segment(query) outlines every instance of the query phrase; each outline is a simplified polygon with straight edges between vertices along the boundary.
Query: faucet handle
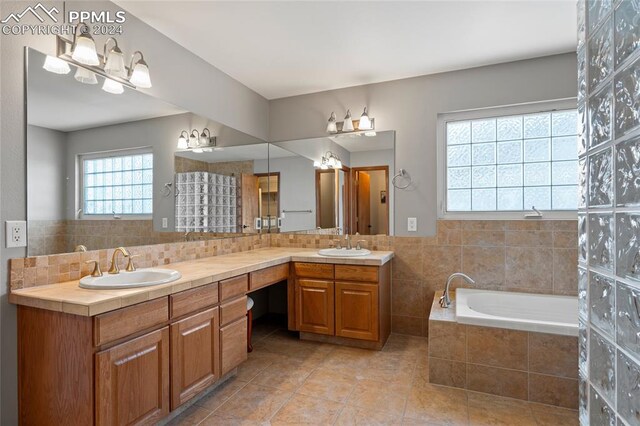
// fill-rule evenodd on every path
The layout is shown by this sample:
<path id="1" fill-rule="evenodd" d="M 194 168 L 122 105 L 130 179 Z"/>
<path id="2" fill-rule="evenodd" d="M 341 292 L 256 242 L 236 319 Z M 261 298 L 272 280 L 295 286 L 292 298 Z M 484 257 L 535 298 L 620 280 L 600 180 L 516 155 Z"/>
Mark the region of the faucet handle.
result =
<path id="1" fill-rule="evenodd" d="M 93 271 L 92 271 L 90 275 L 93 277 L 99 277 L 103 276 L 103 274 L 100 268 L 99 261 L 97 260 L 89 260 L 84 262 L 86 263 L 84 264 L 89 264 L 93 263 L 94 265 Z"/>
<path id="2" fill-rule="evenodd" d="M 338 240 L 332 240 L 333 245 L 336 249 L 340 249 L 342 248 L 342 244 L 340 239 L 336 239 Z"/>
<path id="3" fill-rule="evenodd" d="M 368 243 L 368 241 L 366 240 L 358 240 L 356 244 L 356 250 L 361 250 L 362 248 L 362 244 L 360 243 Z"/>
<path id="4" fill-rule="evenodd" d="M 133 262 L 133 259 L 140 256 L 141 255 L 129 255 L 128 257 L 127 255 L 128 261 L 126 267 L 126 271 L 129 272 L 137 271 L 136 270 L 137 268 L 135 266 Z"/>

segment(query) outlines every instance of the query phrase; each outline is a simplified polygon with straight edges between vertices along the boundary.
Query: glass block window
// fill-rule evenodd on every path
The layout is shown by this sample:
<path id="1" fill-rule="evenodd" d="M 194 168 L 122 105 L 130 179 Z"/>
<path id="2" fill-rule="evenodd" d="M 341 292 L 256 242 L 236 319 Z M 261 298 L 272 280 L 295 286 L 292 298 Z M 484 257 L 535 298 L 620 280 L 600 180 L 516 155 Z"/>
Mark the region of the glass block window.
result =
<path id="1" fill-rule="evenodd" d="M 537 113 L 445 122 L 446 154 L 446 210 L 450 212 L 489 211 L 530 211 L 533 205 L 537 210 L 577 210 L 578 192 L 577 111 L 573 109 Z"/>
<path id="2" fill-rule="evenodd" d="M 99 156 L 92 155 L 81 158 L 82 176 L 82 205 L 84 215 L 151 215 L 153 203 L 153 154 L 149 152 L 124 154 L 123 151 Z"/>

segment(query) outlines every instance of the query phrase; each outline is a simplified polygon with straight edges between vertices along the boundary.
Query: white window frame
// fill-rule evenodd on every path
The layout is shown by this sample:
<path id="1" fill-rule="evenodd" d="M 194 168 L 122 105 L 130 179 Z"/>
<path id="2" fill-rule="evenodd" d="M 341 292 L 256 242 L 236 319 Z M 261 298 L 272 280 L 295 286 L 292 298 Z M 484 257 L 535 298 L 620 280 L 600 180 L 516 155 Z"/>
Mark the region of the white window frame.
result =
<path id="1" fill-rule="evenodd" d="M 566 98 L 556 100 L 478 109 L 439 113 L 437 117 L 437 185 L 438 218 L 456 220 L 518 220 L 533 212 L 528 210 L 518 211 L 474 211 L 462 212 L 458 211 L 452 212 L 447 211 L 447 165 L 446 126 L 448 122 L 480 119 L 514 115 L 520 115 L 549 112 L 570 109 L 577 109 L 577 98 Z M 541 210 L 544 219 L 554 219 L 558 220 L 577 219 L 577 210 Z"/>
<path id="2" fill-rule="evenodd" d="M 77 172 L 77 180 L 78 184 L 75 191 L 76 203 L 76 211 L 82 208 L 82 213 L 75 219 L 80 220 L 110 220 L 114 219 L 114 214 L 94 214 L 86 215 L 84 211 L 84 160 L 89 160 L 103 158 L 122 156 L 129 156 L 141 154 L 154 154 L 153 179 L 156 179 L 155 168 L 156 160 L 155 155 L 151 146 L 116 149 L 107 151 L 95 152 L 79 154 L 76 156 Z M 149 220 L 153 219 L 153 213 L 154 209 L 152 204 L 152 214 L 121 214 L 120 217 L 124 220 Z"/>

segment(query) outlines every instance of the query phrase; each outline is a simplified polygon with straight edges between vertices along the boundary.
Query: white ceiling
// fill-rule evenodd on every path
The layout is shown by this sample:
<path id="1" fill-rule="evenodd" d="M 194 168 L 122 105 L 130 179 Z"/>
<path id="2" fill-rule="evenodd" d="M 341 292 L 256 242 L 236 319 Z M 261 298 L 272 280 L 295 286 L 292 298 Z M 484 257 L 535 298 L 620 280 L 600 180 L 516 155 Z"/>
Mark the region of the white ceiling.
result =
<path id="1" fill-rule="evenodd" d="M 574 51 L 576 43 L 576 0 L 428 1 L 339 1 L 335 2 L 317 1 L 147 1 L 115 0 L 119 5 L 191 51 L 265 97 L 271 99 L 340 88 Z"/>

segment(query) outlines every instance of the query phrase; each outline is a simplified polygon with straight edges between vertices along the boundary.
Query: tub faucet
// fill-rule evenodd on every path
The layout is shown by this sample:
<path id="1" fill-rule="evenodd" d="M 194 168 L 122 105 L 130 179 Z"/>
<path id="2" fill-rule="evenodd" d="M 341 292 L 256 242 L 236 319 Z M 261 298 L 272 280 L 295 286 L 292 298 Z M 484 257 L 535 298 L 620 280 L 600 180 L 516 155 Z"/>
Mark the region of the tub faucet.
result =
<path id="1" fill-rule="evenodd" d="M 475 281 L 464 273 L 453 273 L 448 277 L 444 291 L 442 296 L 440 297 L 439 302 L 440 306 L 444 308 L 449 308 L 451 304 L 451 301 L 449 293 L 450 284 L 455 278 L 460 277 L 466 281 L 471 284 L 475 284 Z"/>

